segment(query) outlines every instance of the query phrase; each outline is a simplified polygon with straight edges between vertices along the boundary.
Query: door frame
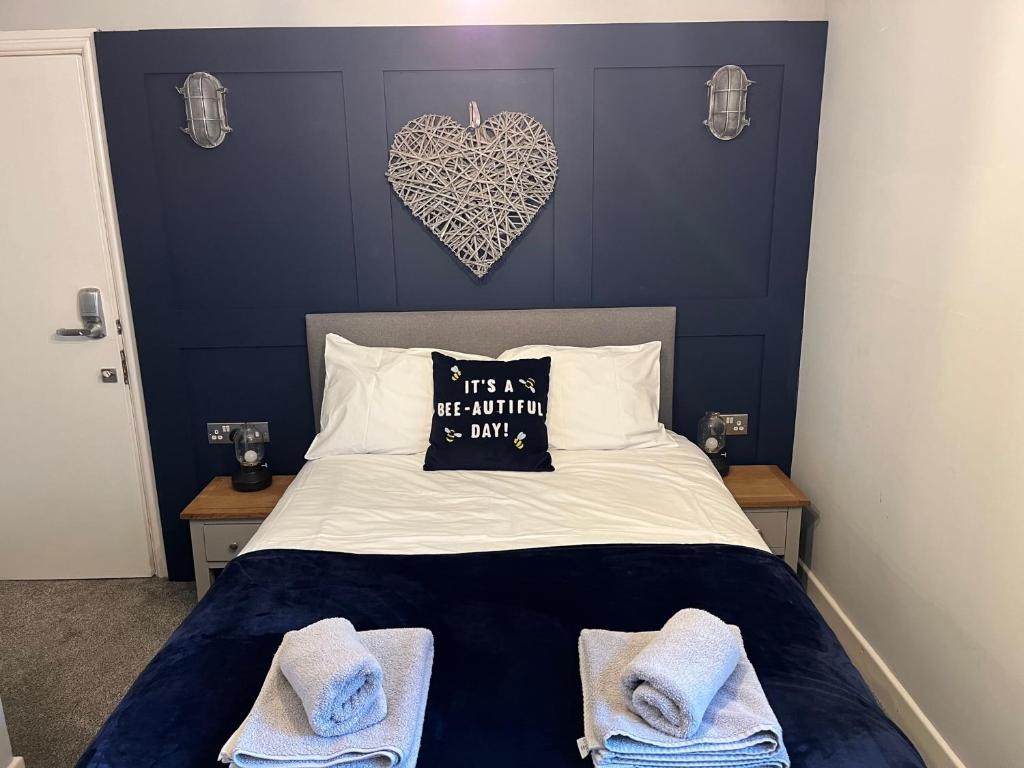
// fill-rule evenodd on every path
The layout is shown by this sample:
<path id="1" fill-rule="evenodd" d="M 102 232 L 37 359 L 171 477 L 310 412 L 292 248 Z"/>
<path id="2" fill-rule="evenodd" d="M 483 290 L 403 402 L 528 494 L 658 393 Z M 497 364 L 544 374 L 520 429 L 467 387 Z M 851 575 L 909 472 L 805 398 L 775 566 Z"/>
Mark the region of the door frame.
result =
<path id="1" fill-rule="evenodd" d="M 155 576 L 167 578 L 167 571 L 146 413 L 133 324 L 111 176 L 93 38 L 94 29 L 70 29 L 15 32 L 0 32 L 0 57 L 57 55 L 78 57 L 80 63 L 81 91 L 89 127 L 89 138 L 97 180 L 98 207 L 101 213 L 105 256 L 121 329 L 121 345 L 127 365 L 126 390 L 129 424 L 143 498 L 145 520 L 151 565 Z"/>

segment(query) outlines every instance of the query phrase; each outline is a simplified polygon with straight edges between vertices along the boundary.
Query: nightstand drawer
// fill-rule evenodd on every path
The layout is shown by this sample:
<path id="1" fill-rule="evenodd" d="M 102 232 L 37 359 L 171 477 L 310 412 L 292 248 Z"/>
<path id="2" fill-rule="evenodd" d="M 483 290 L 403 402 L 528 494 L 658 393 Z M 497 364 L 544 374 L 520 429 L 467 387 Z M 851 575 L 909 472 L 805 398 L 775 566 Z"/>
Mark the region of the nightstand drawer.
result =
<path id="1" fill-rule="evenodd" d="M 787 541 L 788 510 L 784 509 L 772 510 L 745 511 L 748 517 L 766 543 L 774 551 L 785 552 Z"/>
<path id="2" fill-rule="evenodd" d="M 257 521 L 250 523 L 206 523 L 203 527 L 204 544 L 207 562 L 226 562 L 233 559 L 255 533 L 260 525 Z"/>

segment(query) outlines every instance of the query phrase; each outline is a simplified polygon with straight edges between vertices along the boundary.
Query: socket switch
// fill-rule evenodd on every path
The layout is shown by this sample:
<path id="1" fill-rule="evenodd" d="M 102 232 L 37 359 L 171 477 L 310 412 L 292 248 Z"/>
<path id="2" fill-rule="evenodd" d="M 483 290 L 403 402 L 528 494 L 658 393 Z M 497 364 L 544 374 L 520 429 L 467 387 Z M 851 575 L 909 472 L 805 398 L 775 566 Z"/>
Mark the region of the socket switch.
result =
<path id="1" fill-rule="evenodd" d="M 745 413 L 737 413 L 729 414 L 723 413 L 719 415 L 724 420 L 726 427 L 726 436 L 744 435 L 748 434 L 748 427 L 749 415 Z"/>
<path id="2" fill-rule="evenodd" d="M 241 427 L 244 422 L 217 422 L 213 423 L 207 423 L 208 444 L 223 444 L 231 442 L 231 435 L 233 431 Z M 259 442 L 270 443 L 269 426 L 269 422 L 247 422 L 256 429 Z"/>

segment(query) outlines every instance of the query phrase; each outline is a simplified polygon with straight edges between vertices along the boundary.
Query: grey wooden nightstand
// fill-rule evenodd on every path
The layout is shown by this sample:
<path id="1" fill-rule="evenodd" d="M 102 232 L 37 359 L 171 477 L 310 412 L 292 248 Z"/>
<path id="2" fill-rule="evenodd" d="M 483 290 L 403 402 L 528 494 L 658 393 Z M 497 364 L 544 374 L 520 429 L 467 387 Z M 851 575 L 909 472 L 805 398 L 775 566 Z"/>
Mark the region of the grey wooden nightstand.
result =
<path id="1" fill-rule="evenodd" d="M 196 581 L 197 599 L 201 599 L 210 587 L 215 571 L 224 568 L 242 549 L 277 503 L 281 496 L 294 479 L 294 475 L 276 475 L 267 489 L 254 492 L 239 492 L 232 489 L 230 476 L 215 477 L 193 500 L 179 516 L 189 522 Z"/>
<path id="2" fill-rule="evenodd" d="M 740 506 L 754 525 L 773 553 L 784 557 L 786 563 L 796 572 L 798 563 L 802 510 L 810 503 L 808 497 L 775 465 L 742 465 L 732 467 L 724 482 Z"/>

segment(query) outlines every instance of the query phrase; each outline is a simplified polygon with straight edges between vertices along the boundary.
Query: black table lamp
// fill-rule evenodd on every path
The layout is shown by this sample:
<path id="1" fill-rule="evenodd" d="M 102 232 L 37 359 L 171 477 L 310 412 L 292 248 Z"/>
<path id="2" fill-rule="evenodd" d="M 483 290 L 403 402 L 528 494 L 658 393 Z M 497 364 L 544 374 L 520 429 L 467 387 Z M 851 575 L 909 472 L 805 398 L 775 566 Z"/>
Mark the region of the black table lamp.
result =
<path id="1" fill-rule="evenodd" d="M 726 424 L 718 412 L 706 411 L 698 422 L 698 445 L 711 460 L 715 467 L 723 477 L 729 473 L 729 464 L 727 454 L 725 450 L 726 438 Z"/>
<path id="2" fill-rule="evenodd" d="M 244 423 L 231 433 L 236 458 L 240 465 L 239 469 L 232 477 L 232 486 L 234 490 L 246 492 L 262 490 L 270 485 L 272 481 L 272 475 L 264 460 L 265 452 L 265 443 L 258 431 L 250 423 Z"/>

